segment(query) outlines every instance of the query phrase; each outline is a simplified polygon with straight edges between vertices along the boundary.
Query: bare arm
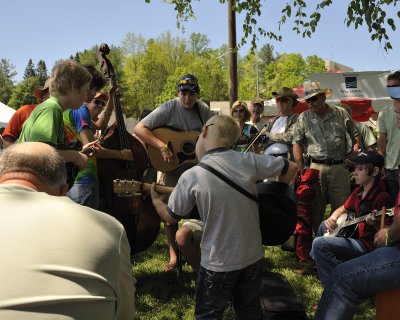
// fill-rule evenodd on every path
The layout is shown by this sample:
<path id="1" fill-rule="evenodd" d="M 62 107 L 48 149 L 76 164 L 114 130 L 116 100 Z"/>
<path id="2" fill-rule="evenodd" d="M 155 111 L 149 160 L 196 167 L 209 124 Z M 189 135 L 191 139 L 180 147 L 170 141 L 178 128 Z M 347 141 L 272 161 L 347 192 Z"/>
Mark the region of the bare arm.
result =
<path id="1" fill-rule="evenodd" d="M 298 144 L 293 144 L 293 153 L 294 159 L 297 165 L 298 168 L 298 172 L 299 170 L 301 175 L 302 175 L 304 170 L 304 161 L 303 157 L 304 147 Z"/>
<path id="2" fill-rule="evenodd" d="M 134 134 L 138 136 L 140 140 L 141 140 L 159 150 L 160 150 L 161 153 L 165 162 L 169 163 L 173 163 L 173 155 L 171 151 L 166 147 L 164 142 L 156 137 L 149 129 L 144 126 L 143 122 L 139 122 L 134 129 Z"/>
<path id="3" fill-rule="evenodd" d="M 289 184 L 292 180 L 296 174 L 298 169 L 296 163 L 292 162 L 293 161 L 288 161 L 289 164 L 288 169 L 285 174 L 278 176 L 277 181 L 287 183 L 285 184 Z"/>
<path id="4" fill-rule="evenodd" d="M 155 183 L 153 183 L 151 188 L 151 192 L 152 202 L 158 213 L 161 218 L 165 221 L 170 224 L 175 224 L 178 220 L 173 218 L 168 212 L 167 210 L 167 206 L 162 200 L 160 196 L 155 190 Z"/>
<path id="5" fill-rule="evenodd" d="M 387 136 L 387 135 L 388 134 L 379 132 L 378 136 L 377 147 L 377 152 L 383 156 L 384 157 L 386 152 Z"/>
<path id="6" fill-rule="evenodd" d="M 81 169 L 85 167 L 88 159 L 88 157 L 84 154 L 74 150 L 58 150 L 58 151 L 62 157 L 63 157 L 65 162 L 71 162 L 73 163 Z"/>
<path id="7" fill-rule="evenodd" d="M 129 160 L 133 160 L 133 156 L 131 151 L 127 149 L 121 150 L 115 150 L 104 148 L 97 143 L 93 144 L 92 148 L 94 152 L 95 157 L 97 158 L 110 159 Z M 93 133 L 91 129 L 87 128 L 85 128 L 80 132 L 80 136 L 82 140 L 82 144 L 85 145 L 96 140 Z"/>
<path id="8" fill-rule="evenodd" d="M 325 222 L 326 227 L 331 230 L 334 230 L 337 226 L 337 220 L 340 216 L 346 212 L 344 206 L 340 206 L 342 207 L 337 208 L 332 214 Z"/>

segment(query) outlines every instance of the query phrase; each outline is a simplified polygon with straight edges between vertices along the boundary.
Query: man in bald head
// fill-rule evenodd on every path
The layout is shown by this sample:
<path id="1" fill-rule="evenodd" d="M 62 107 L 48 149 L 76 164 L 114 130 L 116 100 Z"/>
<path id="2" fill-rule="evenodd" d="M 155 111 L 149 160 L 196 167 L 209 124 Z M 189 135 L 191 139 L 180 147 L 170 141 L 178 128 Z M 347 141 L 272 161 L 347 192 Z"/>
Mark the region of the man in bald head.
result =
<path id="1" fill-rule="evenodd" d="M 10 146 L 0 155 L 0 250 L 5 258 L 0 265 L 0 319 L 61 319 L 134 319 L 135 310 L 134 303 L 135 280 L 132 276 L 129 255 L 130 250 L 124 229 L 118 221 L 106 214 L 77 204 L 65 196 L 66 182 L 64 160 L 54 148 L 46 144 L 38 142 L 26 142 Z"/>

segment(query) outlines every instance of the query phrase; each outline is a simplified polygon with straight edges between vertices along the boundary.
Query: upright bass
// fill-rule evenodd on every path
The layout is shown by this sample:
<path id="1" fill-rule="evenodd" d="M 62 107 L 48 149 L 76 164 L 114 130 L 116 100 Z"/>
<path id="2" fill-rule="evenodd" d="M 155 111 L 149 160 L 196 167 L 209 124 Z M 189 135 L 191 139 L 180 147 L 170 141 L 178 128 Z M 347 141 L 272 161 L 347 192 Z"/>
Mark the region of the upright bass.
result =
<path id="1" fill-rule="evenodd" d="M 131 254 L 135 254 L 145 250 L 154 242 L 159 232 L 160 226 L 160 219 L 148 195 L 142 191 L 121 195 L 115 194 L 113 190 L 113 181 L 118 179 L 127 180 L 134 180 L 141 181 L 144 175 L 145 171 L 149 169 L 149 161 L 146 150 L 140 141 L 130 134 L 126 129 L 119 97 L 113 93 L 116 119 L 115 123 L 108 128 L 103 135 L 101 143 L 105 148 L 121 150 L 124 149 L 130 149 L 133 155 L 133 161 L 109 159 L 98 159 L 98 171 L 100 203 L 100 210 L 101 210 L 113 216 L 122 223 L 126 231 L 131 248 Z M 113 66 L 107 56 L 110 50 L 107 44 L 101 44 L 98 51 L 98 58 L 106 78 L 110 80 L 113 88 L 117 88 L 117 81 Z"/>

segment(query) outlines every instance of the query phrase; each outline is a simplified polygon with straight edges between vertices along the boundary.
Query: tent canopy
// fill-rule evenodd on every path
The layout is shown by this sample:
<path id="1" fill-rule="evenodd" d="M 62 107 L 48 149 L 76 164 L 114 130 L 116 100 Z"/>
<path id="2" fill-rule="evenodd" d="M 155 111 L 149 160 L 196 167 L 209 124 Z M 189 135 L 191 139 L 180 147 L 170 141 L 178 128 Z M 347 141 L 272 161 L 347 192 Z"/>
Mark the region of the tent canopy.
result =
<path id="1" fill-rule="evenodd" d="M 0 102 L 0 128 L 6 126 L 12 116 L 15 112 L 15 110 Z"/>

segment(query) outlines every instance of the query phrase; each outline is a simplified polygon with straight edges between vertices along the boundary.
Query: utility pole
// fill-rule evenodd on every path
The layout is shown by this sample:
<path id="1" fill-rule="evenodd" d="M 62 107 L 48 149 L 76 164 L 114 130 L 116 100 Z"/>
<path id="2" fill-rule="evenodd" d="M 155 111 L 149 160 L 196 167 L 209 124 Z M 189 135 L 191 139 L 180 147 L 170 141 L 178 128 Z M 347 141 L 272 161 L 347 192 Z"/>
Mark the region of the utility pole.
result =
<path id="1" fill-rule="evenodd" d="M 228 0 L 228 43 L 229 65 L 229 94 L 230 108 L 237 99 L 238 97 L 238 92 L 237 69 L 237 61 L 236 38 L 236 23 L 235 12 L 232 7 L 233 0 Z"/>

